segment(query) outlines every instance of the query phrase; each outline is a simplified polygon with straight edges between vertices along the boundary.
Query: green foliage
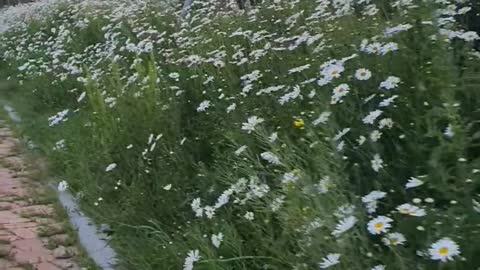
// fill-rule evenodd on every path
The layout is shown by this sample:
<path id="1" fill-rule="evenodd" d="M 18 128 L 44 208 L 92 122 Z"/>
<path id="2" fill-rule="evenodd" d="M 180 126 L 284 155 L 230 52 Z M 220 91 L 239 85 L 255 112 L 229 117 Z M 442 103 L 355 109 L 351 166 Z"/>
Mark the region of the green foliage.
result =
<path id="1" fill-rule="evenodd" d="M 475 202 L 479 201 L 480 93 L 476 90 L 480 84 L 478 54 L 463 40 L 446 41 L 435 21 L 440 4 L 417 0 L 415 6 L 397 7 L 387 0 L 376 1 L 378 12 L 365 15 L 371 7 L 359 4 L 341 16 L 326 13 L 335 10 L 331 5 L 323 15 L 314 14 L 320 8 L 311 1 L 266 1 L 251 13 L 218 13 L 215 5 L 195 6 L 183 22 L 172 12 L 150 4 L 119 8 L 99 6 L 56 6 L 48 19 L 3 35 L 2 51 L 6 57 L 0 64 L 0 72 L 15 83 L 3 91 L 18 107 L 25 119 L 24 132 L 34 139 L 49 158 L 52 170 L 80 197 L 84 209 L 100 223 L 109 223 L 113 229 L 113 242 L 120 255 L 119 269 L 180 269 L 189 250 L 198 250 L 201 257 L 193 269 L 317 269 L 325 256 L 331 253 L 341 253 L 340 263 L 331 267 L 338 269 L 372 269 L 376 265 L 386 265 L 386 269 L 476 269 L 480 264 L 475 255 L 479 253 L 479 212 Z M 390 246 L 383 244 L 382 236 L 370 233 L 366 224 L 379 214 L 393 219 L 391 232 L 403 233 L 407 240 L 404 245 Z M 446 262 L 432 260 L 428 250 L 431 244 L 446 236 L 459 245 L 461 254 Z M 203 207 L 215 205 L 221 193 L 229 195 L 229 202 L 215 210 L 214 217 L 195 217 L 191 202 L 199 197 Z M 326 84 L 318 83 L 325 63 L 333 59 L 345 70 Z M 379 199 L 375 214 L 367 212 L 362 197 L 375 190 L 386 192 L 386 197 Z M 409 202 L 427 211 L 424 217 L 401 214 L 395 207 Z M 374 52 L 359 48 L 364 43 L 396 44 L 390 51 Z M 351 229 L 336 236 L 331 233 L 348 216 L 358 220 Z M 351 89 L 339 102 L 332 102 L 332 89 L 346 83 Z M 402 81 L 390 91 L 378 86 L 391 75 Z M 242 127 L 252 115 L 263 119 L 250 132 Z M 66 109 L 70 111 L 58 123 L 50 127 L 48 118 Z M 361 68 L 369 69 L 373 75 L 367 80 L 357 80 L 354 74 Z M 388 36 L 383 31 L 396 25 L 412 26 Z M 224 239 L 219 248 L 212 246 L 211 235 L 221 233 Z M 406 190 L 405 185 L 413 176 L 425 184 Z M 301 93 L 283 103 L 278 100 L 297 87 Z M 381 116 L 370 124 L 363 119 L 376 110 L 381 110 Z M 323 124 L 314 122 L 324 112 L 331 112 L 330 119 Z M 59 45 L 58 56 L 45 45 L 46 40 Z M 376 170 L 371 164 L 377 154 L 384 166 Z M 268 162 L 265 153 L 274 154 L 281 163 Z M 246 80 L 244 76 L 256 71 L 260 74 L 257 79 Z M 398 95 L 388 106 L 379 106 L 384 100 Z M 210 106 L 202 111 L 198 105 L 209 100 Z M 284 86 L 276 91 L 264 91 L 271 86 Z M 301 73 L 291 70 L 309 64 Z M 108 164 L 116 164 L 116 169 L 106 172 Z M 381 119 L 393 124 L 378 127 Z M 371 136 L 379 131 L 382 135 L 375 141 Z M 254 214 L 252 221 L 246 218 L 249 212 Z M 153 49 L 145 49 L 149 41 Z M 62 139 L 65 147 L 57 147 Z M 445 131 L 448 126 L 454 136 Z"/>

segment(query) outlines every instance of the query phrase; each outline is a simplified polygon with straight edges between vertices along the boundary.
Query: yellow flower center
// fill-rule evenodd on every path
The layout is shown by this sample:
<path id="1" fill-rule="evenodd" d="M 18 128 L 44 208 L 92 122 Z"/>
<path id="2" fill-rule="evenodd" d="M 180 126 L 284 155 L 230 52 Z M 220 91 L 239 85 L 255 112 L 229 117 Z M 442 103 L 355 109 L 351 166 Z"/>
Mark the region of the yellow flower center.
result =
<path id="1" fill-rule="evenodd" d="M 361 77 L 365 77 L 366 75 L 366 73 L 365 72 L 361 72 L 360 75 Z"/>
<path id="2" fill-rule="evenodd" d="M 390 239 L 391 246 L 392 245 L 396 245 L 398 243 L 397 239 Z"/>
<path id="3" fill-rule="evenodd" d="M 384 226 L 384 224 L 379 222 L 379 223 L 374 224 L 374 228 L 378 230 L 382 229 Z"/>
<path id="4" fill-rule="evenodd" d="M 335 76 L 339 73 L 336 71 L 332 71 L 331 75 L 334 76 Z"/>
<path id="5" fill-rule="evenodd" d="M 447 247 L 443 247 L 441 248 L 440 248 L 438 252 L 439 252 L 440 255 L 444 256 L 448 254 L 449 250 Z"/>
<path id="6" fill-rule="evenodd" d="M 303 129 L 304 127 L 304 121 L 301 119 L 296 120 L 294 121 L 294 125 L 296 128 Z"/>

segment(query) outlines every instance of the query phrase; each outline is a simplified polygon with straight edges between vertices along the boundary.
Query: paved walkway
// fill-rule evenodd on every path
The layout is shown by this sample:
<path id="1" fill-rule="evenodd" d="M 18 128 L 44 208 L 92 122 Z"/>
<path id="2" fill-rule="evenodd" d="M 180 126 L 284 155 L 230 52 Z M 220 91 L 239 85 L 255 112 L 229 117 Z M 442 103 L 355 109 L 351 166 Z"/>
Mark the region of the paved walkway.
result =
<path id="1" fill-rule="evenodd" d="M 74 242 L 65 232 L 64 226 L 55 219 L 55 211 L 45 198 L 46 194 L 45 189 L 41 187 L 39 183 L 28 178 L 24 160 L 18 152 L 18 140 L 12 137 L 11 131 L 4 126 L 4 122 L 0 121 L 0 270 L 49 270 L 80 269 L 71 259 L 78 252 L 72 247 L 68 246 Z"/>

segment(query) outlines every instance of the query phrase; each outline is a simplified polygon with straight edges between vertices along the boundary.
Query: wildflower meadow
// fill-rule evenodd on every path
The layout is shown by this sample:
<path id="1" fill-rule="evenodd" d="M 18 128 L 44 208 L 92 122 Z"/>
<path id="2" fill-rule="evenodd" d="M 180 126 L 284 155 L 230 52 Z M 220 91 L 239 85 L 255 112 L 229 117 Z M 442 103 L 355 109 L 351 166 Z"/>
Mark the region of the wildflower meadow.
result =
<path id="1" fill-rule="evenodd" d="M 83 209 L 99 224 L 108 224 L 112 244 L 119 255 L 117 269 L 140 270 L 303 270 L 324 269 L 353 270 L 480 270 L 480 54 L 475 23 L 479 21 L 480 6 L 476 0 L 268 0 L 259 1 L 195 0 L 189 6 L 182 1 L 152 0 L 147 1 L 105 0 L 88 1 L 44 0 L 0 9 L 0 96 L 15 105 L 24 120 L 20 127 L 21 135 L 32 141 L 48 161 L 52 181 L 77 197 Z"/>

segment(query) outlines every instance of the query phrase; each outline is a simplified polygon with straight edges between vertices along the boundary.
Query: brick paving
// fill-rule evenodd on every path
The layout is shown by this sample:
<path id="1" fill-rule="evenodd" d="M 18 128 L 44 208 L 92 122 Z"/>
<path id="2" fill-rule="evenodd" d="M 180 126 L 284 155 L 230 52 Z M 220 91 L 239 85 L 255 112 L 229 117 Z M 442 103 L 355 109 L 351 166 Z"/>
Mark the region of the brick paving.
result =
<path id="1" fill-rule="evenodd" d="M 68 247 L 68 236 L 61 230 L 48 229 L 62 227 L 55 219 L 55 211 L 51 205 L 37 205 L 32 199 L 35 193 L 42 191 L 42 187 L 36 182 L 25 176 L 24 159 L 17 152 L 18 140 L 13 137 L 11 131 L 5 127 L 0 127 L 0 270 L 61 270 L 68 269 L 79 270 L 78 266 L 74 263 L 72 258 L 76 252 L 73 247 Z M 4 124 L 0 120 L 0 125 Z"/>

